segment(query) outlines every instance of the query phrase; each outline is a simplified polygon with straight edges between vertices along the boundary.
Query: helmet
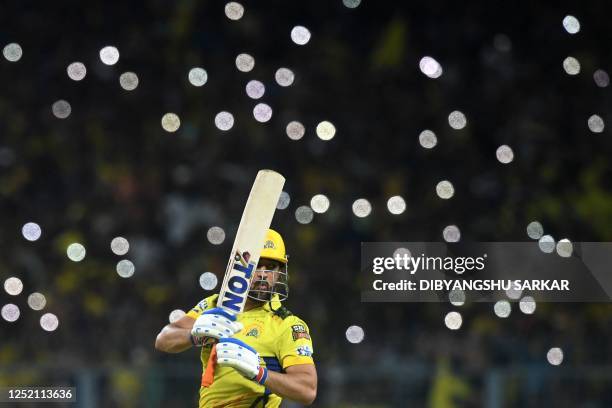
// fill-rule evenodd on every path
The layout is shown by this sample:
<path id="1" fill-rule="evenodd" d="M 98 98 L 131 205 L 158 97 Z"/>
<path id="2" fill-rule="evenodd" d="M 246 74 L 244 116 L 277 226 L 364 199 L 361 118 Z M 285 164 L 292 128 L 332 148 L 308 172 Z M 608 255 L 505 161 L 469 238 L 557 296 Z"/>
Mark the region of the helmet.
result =
<path id="1" fill-rule="evenodd" d="M 264 247 L 260 254 L 260 258 L 264 258 L 271 259 L 278 261 L 286 265 L 288 261 L 287 255 L 286 254 L 284 242 L 280 234 L 274 230 L 269 229 L 266 235 L 264 243 Z"/>
<path id="2" fill-rule="evenodd" d="M 254 278 L 252 282 L 252 287 L 248 294 L 249 298 L 260 301 L 271 301 L 273 296 L 277 295 L 280 301 L 285 300 L 288 296 L 288 271 L 287 267 L 288 261 L 288 257 L 285 251 L 285 247 L 284 242 L 280 234 L 274 230 L 269 229 L 266 235 L 264 243 L 264 247 L 260 255 L 260 259 L 269 259 L 280 263 L 280 268 L 274 270 L 264 269 L 263 271 L 273 274 L 272 279 L 273 284 L 270 286 L 268 280 L 259 278 Z M 267 286 L 257 285 L 261 283 L 269 284 Z"/>

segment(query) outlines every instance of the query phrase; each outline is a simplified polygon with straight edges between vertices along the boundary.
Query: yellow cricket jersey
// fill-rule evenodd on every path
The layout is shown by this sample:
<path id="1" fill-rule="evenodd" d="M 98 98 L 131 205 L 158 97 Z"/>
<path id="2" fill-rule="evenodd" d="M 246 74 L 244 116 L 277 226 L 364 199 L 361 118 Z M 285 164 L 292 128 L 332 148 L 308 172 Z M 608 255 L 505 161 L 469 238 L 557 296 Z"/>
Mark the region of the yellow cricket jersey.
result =
<path id="1" fill-rule="evenodd" d="M 267 367 L 269 371 L 283 372 L 289 366 L 301 364 L 315 364 L 312 357 L 313 347 L 308 328 L 305 322 L 282 307 L 278 297 L 274 297 L 271 302 L 267 302 L 262 306 L 239 314 L 236 320 L 243 324 L 243 330 L 233 336 L 256 349 L 262 360 L 260 364 Z M 200 386 L 199 408 L 231 407 L 236 408 L 262 407 L 271 408 L 279 407 L 282 399 L 255 382 L 244 377 L 233 368 L 216 366 L 214 374 L 214 382 L 208 387 Z M 187 315 L 195 319 L 205 311 L 216 307 L 217 295 L 213 295 L 199 302 Z M 206 344 L 201 351 L 201 359 L 203 366 L 203 373 L 205 372 L 212 346 Z"/>

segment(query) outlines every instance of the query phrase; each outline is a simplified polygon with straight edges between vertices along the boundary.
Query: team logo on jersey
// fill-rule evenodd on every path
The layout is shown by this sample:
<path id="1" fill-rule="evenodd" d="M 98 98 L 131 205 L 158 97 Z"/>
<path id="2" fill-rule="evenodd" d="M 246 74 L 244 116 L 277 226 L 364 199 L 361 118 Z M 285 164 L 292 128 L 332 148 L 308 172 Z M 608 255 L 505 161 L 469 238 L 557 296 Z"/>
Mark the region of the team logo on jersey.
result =
<path id="1" fill-rule="evenodd" d="M 252 329 L 246 333 L 246 336 L 249 336 L 257 338 L 259 337 L 259 332 L 257 328 L 254 328 Z"/>
<path id="2" fill-rule="evenodd" d="M 313 353 L 313 351 L 311 347 L 307 345 L 305 345 L 296 348 L 296 351 L 299 356 L 311 357 Z"/>
<path id="3" fill-rule="evenodd" d="M 246 327 L 244 330 L 245 334 L 245 336 L 259 338 L 260 335 L 262 331 L 262 326 L 256 323 Z"/>
<path id="4" fill-rule="evenodd" d="M 310 340 L 310 337 L 304 325 L 292 325 L 292 336 L 294 341 L 295 341 L 301 338 L 306 338 L 304 339 Z"/>

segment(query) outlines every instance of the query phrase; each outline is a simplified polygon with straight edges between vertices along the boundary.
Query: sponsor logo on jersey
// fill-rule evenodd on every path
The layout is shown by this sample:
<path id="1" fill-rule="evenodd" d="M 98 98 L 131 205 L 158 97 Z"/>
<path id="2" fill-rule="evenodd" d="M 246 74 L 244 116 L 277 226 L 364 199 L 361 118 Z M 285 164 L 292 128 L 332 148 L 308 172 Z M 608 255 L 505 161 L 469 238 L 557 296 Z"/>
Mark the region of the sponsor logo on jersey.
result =
<path id="1" fill-rule="evenodd" d="M 312 356 L 313 352 L 312 348 L 310 346 L 306 345 L 302 346 L 300 346 L 296 348 L 296 351 L 299 356 L 303 356 L 308 357 Z"/>
<path id="2" fill-rule="evenodd" d="M 201 301 L 191 310 L 199 314 L 206 310 L 208 306 L 208 303 L 206 299 L 205 299 Z"/>
<path id="3" fill-rule="evenodd" d="M 292 325 L 292 336 L 294 341 L 299 340 L 297 339 L 303 338 L 309 340 L 310 340 L 310 337 L 304 325 Z"/>

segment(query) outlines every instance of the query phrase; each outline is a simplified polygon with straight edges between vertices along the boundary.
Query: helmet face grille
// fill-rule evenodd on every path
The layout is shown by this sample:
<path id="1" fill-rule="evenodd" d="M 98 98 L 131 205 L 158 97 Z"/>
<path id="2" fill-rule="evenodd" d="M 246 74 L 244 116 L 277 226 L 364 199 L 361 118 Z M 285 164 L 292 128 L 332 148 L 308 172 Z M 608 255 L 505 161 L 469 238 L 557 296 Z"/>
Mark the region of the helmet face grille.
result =
<path id="1" fill-rule="evenodd" d="M 283 239 L 279 233 L 272 229 L 269 229 L 265 237 L 264 246 L 260 255 L 260 260 L 265 259 L 276 261 L 275 264 L 279 264 L 279 268 L 267 269 L 262 269 L 259 267 L 251 283 L 251 287 L 247 297 L 262 302 L 270 301 L 274 295 L 278 296 L 280 301 L 287 299 L 289 291 L 288 282 L 288 270 L 287 266 L 288 260 Z M 262 278 L 257 272 L 264 272 L 267 274 L 266 278 Z M 268 268 L 273 268 L 269 265 Z"/>
<path id="2" fill-rule="evenodd" d="M 248 298 L 263 302 L 270 301 L 274 295 L 278 295 L 280 302 L 288 298 L 289 291 L 288 282 L 288 270 L 286 264 L 281 264 L 280 270 L 257 269 L 258 272 L 264 272 L 272 275 L 271 278 L 265 279 L 258 279 L 257 274 L 253 279 L 251 283 L 251 288 L 248 294 Z"/>

